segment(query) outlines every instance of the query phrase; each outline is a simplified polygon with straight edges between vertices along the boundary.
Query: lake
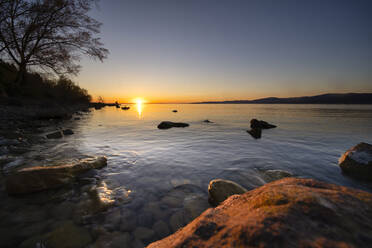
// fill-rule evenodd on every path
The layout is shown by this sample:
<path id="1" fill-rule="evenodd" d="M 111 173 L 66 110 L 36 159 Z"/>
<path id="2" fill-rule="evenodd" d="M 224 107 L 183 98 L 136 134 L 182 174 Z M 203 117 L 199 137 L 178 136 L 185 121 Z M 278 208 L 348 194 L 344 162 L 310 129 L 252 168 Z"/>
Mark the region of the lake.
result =
<path id="1" fill-rule="evenodd" d="M 349 148 L 361 142 L 372 143 L 372 105 L 294 105 L 280 104 L 274 105 L 242 104 L 133 104 L 129 110 L 108 107 L 78 116 L 81 120 L 72 120 L 46 127 L 45 132 L 53 131 L 57 127 L 71 128 L 75 134 L 59 140 L 48 140 L 44 143 L 33 147 L 31 151 L 18 158 L 19 164 L 30 166 L 37 165 L 54 165 L 89 156 L 108 156 L 108 166 L 96 172 L 95 179 L 83 185 L 77 184 L 71 188 L 15 198 L 7 196 L 3 188 L 0 194 L 1 205 L 0 242 L 5 248 L 21 244 L 25 247 L 49 247 L 48 239 L 58 243 L 67 237 L 56 237 L 49 233 L 55 229 L 57 234 L 63 233 L 60 227 L 72 230 L 85 239 L 76 245 L 87 244 L 98 247 L 142 247 L 175 231 L 189 222 L 209 206 L 207 191 L 209 181 L 218 178 L 233 180 L 250 190 L 270 181 L 266 172 L 270 170 L 283 170 L 302 178 L 311 178 L 372 192 L 372 184 L 350 178 L 342 174 L 338 164 L 339 157 Z M 89 188 L 98 186 L 115 199 L 115 204 L 105 211 L 90 213 L 82 212 L 89 197 Z M 253 139 L 247 132 L 252 118 L 262 119 L 279 127 L 263 131 L 261 139 Z M 165 120 L 190 123 L 190 127 L 159 130 L 156 125 Z M 206 118 L 212 123 L 205 123 Z"/>

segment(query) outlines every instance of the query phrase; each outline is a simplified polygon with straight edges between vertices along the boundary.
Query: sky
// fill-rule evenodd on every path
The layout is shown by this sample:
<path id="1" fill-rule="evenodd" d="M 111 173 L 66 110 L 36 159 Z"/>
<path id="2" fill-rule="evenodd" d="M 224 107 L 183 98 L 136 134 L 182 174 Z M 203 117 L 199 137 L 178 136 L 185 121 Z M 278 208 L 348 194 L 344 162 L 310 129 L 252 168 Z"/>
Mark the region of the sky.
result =
<path id="1" fill-rule="evenodd" d="M 351 92 L 372 92 L 372 1 L 368 0 L 254 0 L 131 0 L 104 0 L 99 3 L 99 8 L 93 10 L 91 15 L 103 23 L 100 36 L 105 45 L 110 51 L 109 58 L 102 63 L 84 57 L 81 62 L 83 69 L 75 80 L 94 96 L 103 96 L 106 101 L 130 102 L 137 98 L 141 98 L 148 102 L 192 102 L 196 101 L 253 99 L 273 96 L 282 97 Z"/>

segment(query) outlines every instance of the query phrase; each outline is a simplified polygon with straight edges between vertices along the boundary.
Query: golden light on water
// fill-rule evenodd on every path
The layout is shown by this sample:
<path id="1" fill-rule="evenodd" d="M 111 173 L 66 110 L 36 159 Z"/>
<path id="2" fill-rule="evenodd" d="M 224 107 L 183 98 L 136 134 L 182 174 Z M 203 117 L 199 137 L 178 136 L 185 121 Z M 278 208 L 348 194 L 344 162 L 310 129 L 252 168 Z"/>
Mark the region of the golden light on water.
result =
<path id="1" fill-rule="evenodd" d="M 140 118 L 142 117 L 143 105 L 145 102 L 145 100 L 141 98 L 136 98 L 134 101 L 136 104 L 138 115 L 139 119 Z"/>

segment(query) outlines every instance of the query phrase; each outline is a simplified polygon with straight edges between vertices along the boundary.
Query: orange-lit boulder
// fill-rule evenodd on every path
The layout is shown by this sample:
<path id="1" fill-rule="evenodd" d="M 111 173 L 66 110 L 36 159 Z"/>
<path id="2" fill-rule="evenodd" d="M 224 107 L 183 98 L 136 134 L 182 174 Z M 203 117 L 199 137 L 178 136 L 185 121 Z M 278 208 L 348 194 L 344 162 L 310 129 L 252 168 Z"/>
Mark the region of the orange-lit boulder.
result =
<path id="1" fill-rule="evenodd" d="M 92 158 L 84 159 L 74 164 L 70 164 L 58 166 L 36 167 L 25 168 L 17 171 L 13 173 L 6 178 L 6 189 L 9 194 L 22 194 L 36 192 L 48 189 L 57 188 L 66 184 L 70 183 L 76 176 L 85 172 L 91 169 L 99 169 L 107 165 L 107 157 L 98 157 L 96 158 Z"/>
<path id="2" fill-rule="evenodd" d="M 209 209 L 185 227 L 174 234 L 162 240 L 150 244 L 148 248 L 207 247 L 322 247 L 370 247 L 372 240 L 372 193 L 370 193 L 308 179 L 285 178 L 265 185 L 242 195 L 233 195 L 216 208 Z"/>

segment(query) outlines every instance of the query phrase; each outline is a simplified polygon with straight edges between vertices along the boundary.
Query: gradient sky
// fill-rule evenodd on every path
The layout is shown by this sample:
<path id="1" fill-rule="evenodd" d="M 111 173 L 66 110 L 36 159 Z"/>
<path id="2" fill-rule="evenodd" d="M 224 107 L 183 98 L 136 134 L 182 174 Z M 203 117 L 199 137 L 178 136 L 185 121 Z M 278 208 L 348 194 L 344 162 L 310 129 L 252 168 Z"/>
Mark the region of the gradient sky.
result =
<path id="1" fill-rule="evenodd" d="M 101 95 L 107 100 L 131 101 L 138 96 L 150 102 L 186 102 L 193 101 L 249 99 L 272 96 L 282 97 L 308 95 L 332 92 L 372 92 L 372 1 L 368 0 L 310 0 L 306 1 L 296 0 L 216 0 L 212 1 L 204 0 L 102 0 L 98 9 L 93 11 L 92 15 L 103 23 L 101 36 L 105 45 L 110 51 L 109 58 L 102 63 L 83 58 L 82 63 L 83 68 L 76 80 L 83 87 L 87 88 L 93 96 Z"/>

